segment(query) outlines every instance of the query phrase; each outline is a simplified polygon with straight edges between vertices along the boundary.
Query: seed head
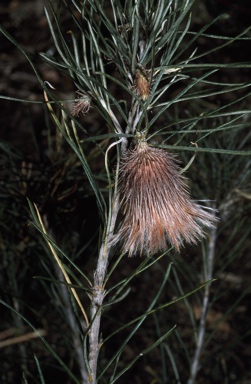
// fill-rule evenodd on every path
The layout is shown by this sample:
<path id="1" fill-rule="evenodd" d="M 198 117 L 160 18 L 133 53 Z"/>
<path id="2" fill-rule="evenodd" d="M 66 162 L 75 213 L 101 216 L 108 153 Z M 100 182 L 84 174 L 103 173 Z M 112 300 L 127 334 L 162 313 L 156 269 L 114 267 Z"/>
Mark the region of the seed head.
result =
<path id="1" fill-rule="evenodd" d="M 204 207 L 191 200 L 184 178 L 180 173 L 180 169 L 174 156 L 161 149 L 151 147 L 144 141 L 140 141 L 134 149 L 130 150 L 123 156 L 122 161 L 119 178 L 119 187 L 121 207 L 124 217 L 114 241 L 119 241 L 122 245 L 122 251 L 131 256 L 137 253 L 142 254 L 153 254 L 157 252 L 166 250 L 170 243 L 178 252 L 184 241 L 191 243 L 196 243 L 199 238 L 204 235 L 202 227 L 213 227 L 216 220 L 215 215 L 206 211 Z"/>
<path id="2" fill-rule="evenodd" d="M 76 91 L 77 95 L 78 95 L 78 99 L 74 102 L 71 112 L 73 116 L 77 116 L 78 118 L 79 114 L 80 114 L 84 115 L 89 112 L 91 100 L 90 96 L 80 91 Z"/>
<path id="3" fill-rule="evenodd" d="M 148 72 L 150 71 L 147 71 L 140 67 L 138 67 L 135 72 L 135 88 L 138 96 L 144 101 L 145 101 L 149 98 L 150 94 L 149 74 Z"/>

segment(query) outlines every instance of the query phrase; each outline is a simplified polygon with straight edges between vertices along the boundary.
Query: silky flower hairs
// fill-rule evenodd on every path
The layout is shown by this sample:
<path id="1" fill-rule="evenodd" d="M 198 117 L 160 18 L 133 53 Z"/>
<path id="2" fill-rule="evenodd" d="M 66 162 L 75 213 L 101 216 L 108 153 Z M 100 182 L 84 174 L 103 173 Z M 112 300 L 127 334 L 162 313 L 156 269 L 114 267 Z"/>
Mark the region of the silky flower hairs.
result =
<path id="1" fill-rule="evenodd" d="M 157 252 L 166 250 L 169 243 L 179 252 L 183 242 L 196 243 L 199 238 L 205 236 L 202 226 L 212 228 L 217 220 L 214 214 L 206 211 L 206 207 L 202 207 L 191 199 L 184 178 L 180 173 L 180 169 L 174 156 L 159 148 L 150 147 L 145 140 L 139 140 L 134 149 L 128 150 L 122 158 L 119 179 L 120 204 L 124 217 L 118 232 L 115 236 L 114 243 L 120 242 L 122 246 L 122 252 L 131 256 L 135 254 L 153 254 Z"/>

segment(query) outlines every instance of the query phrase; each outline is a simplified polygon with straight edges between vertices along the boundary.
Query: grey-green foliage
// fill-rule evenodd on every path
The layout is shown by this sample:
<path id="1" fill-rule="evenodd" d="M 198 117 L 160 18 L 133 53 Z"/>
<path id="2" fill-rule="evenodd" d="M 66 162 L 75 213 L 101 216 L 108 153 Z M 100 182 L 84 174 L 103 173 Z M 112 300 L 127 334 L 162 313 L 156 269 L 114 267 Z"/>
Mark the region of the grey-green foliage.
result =
<path id="1" fill-rule="evenodd" d="M 217 20 L 212 21 L 198 32 L 194 32 L 189 29 L 192 22 L 194 0 L 159 1 L 148 0 L 110 1 L 88 0 L 80 2 L 63 0 L 59 1 L 49 1 L 45 13 L 56 50 L 55 55 L 40 53 L 40 57 L 65 75 L 70 77 L 75 88 L 90 98 L 94 111 L 98 114 L 104 128 L 97 132 L 85 121 L 72 116 L 69 110 L 55 96 L 49 85 L 37 73 L 31 56 L 6 31 L 2 31 L 26 56 L 36 73 L 40 84 L 47 94 L 50 101 L 50 112 L 56 125 L 79 159 L 99 209 L 101 225 L 100 244 L 109 230 L 109 225 L 115 195 L 120 153 L 118 148 L 114 159 L 115 167 L 106 162 L 107 167 L 98 174 L 93 171 L 93 159 L 88 156 L 88 144 L 93 142 L 105 161 L 104 149 L 100 143 L 104 140 L 108 142 L 131 139 L 137 131 L 144 131 L 148 139 L 157 146 L 180 152 L 184 162 L 189 162 L 189 154 L 196 152 L 196 157 L 188 172 L 194 194 L 199 199 L 211 198 L 219 212 L 220 220 L 214 245 L 213 270 L 208 274 L 209 239 L 202 243 L 201 252 L 192 251 L 199 266 L 195 269 L 168 250 L 167 254 L 173 259 L 174 265 L 168 265 L 166 254 L 141 260 L 136 268 L 125 276 L 119 272 L 122 256 L 114 255 L 106 272 L 105 281 L 107 292 L 102 306 L 104 318 L 109 319 L 109 309 L 123 300 L 127 303 L 133 301 L 135 306 L 139 305 L 136 295 L 131 295 L 130 287 L 143 273 L 151 275 L 155 268 L 162 272 L 162 281 L 158 287 L 146 286 L 152 292 L 151 299 L 138 316 L 132 320 L 126 318 L 125 323 L 110 332 L 105 326 L 98 370 L 98 382 L 115 383 L 142 356 L 138 354 L 129 362 L 123 359 L 126 345 L 133 341 L 133 336 L 144 327 L 146 318 L 156 329 L 156 336 L 152 329 L 148 330 L 151 342 L 142 349 L 142 353 L 146 354 L 156 347 L 160 350 L 161 373 L 153 368 L 150 380 L 161 383 L 188 380 L 199 330 L 194 314 L 194 307 L 189 298 L 192 292 L 197 306 L 208 311 L 224 294 L 223 283 L 219 284 L 210 297 L 207 308 L 203 307 L 203 294 L 208 294 L 206 282 L 237 263 L 238 256 L 244 252 L 250 232 L 246 217 L 241 219 L 250 199 L 250 162 L 248 158 L 250 151 L 249 140 L 250 111 L 248 102 L 250 83 L 240 79 L 223 81 L 217 74 L 227 66 L 222 62 L 210 63 L 206 58 L 237 41 L 248 41 L 248 30 L 235 37 L 219 36 L 206 32 Z M 43 233 L 34 208 L 30 205 L 35 226 L 60 255 L 73 282 L 68 287 L 77 287 L 85 294 L 84 301 L 94 293 L 89 271 L 81 271 L 75 262 L 56 243 Z M 169 323 L 170 305 L 184 299 L 185 312 L 189 317 L 195 340 L 191 353 L 191 345 L 179 331 L 179 321 L 173 317 Z M 88 364 L 88 329 L 82 326 L 79 310 L 71 294 L 73 312 L 76 316 L 78 331 L 77 340 L 81 345 L 86 371 L 90 374 Z M 61 307 L 58 311 L 63 318 L 65 314 L 58 276 L 44 263 L 51 288 L 50 297 Z M 135 89 L 135 71 L 140 68 L 149 73 L 150 94 L 147 100 L 141 100 Z M 77 378 L 50 346 L 46 344 L 54 357 L 74 382 L 84 382 Z M 106 347 L 114 336 L 121 339 L 120 346 L 106 358 Z M 197 47 L 199 38 L 218 43 L 202 52 Z M 227 65 L 229 71 L 250 68 L 250 63 L 233 62 Z M 174 328 L 178 324 L 175 334 L 174 349 L 165 339 Z M 226 311 L 226 315 L 233 310 L 247 292 L 248 287 Z M 204 353 L 216 330 L 207 334 L 203 342 Z M 171 299 L 165 293 L 168 289 L 168 282 L 177 298 Z M 77 339 L 67 316 L 66 321 L 73 339 Z M 44 381 L 42 369 L 36 356 L 40 380 Z M 227 94 L 236 95 L 231 101 L 222 98 Z M 178 344 L 182 351 L 181 358 L 175 349 Z M 109 198 L 101 180 L 109 187 Z M 65 16 L 70 23 L 69 28 L 64 25 Z M 221 237 L 227 234 L 227 241 L 223 244 Z M 180 364 L 186 359 L 186 370 Z M 116 272 L 121 277 L 118 282 L 115 278 Z M 55 107 L 62 111 L 59 118 Z M 46 279 L 41 279 L 43 286 L 47 283 Z M 73 348 L 73 342 L 69 341 L 69 348 Z M 223 100 L 218 106 L 217 99 Z M 129 330 L 125 337 L 122 332 Z M 22 321 L 28 321 L 21 315 Z"/>

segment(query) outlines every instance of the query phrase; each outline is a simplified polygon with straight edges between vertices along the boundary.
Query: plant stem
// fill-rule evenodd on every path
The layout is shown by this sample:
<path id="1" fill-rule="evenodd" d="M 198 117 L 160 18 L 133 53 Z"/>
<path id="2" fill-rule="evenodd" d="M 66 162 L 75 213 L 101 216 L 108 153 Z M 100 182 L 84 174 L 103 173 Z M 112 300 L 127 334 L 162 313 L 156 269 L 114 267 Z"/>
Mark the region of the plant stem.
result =
<path id="1" fill-rule="evenodd" d="M 94 273 L 94 282 L 91 300 L 91 325 L 89 333 L 89 365 L 91 373 L 89 377 L 89 383 L 96 384 L 97 374 L 97 366 L 99 351 L 101 344 L 99 337 L 100 326 L 101 318 L 102 313 L 101 313 L 103 301 L 106 294 L 104 284 L 108 263 L 109 256 L 111 248 L 111 242 L 119 208 L 119 204 L 118 193 L 114 199 L 111 215 L 111 219 L 109 223 L 109 227 L 107 229 L 105 238 L 100 249 L 99 256 L 96 269 Z"/>
<path id="2" fill-rule="evenodd" d="M 209 303 L 209 299 L 211 283 L 208 283 L 205 287 L 202 308 L 202 312 L 198 332 L 195 353 L 192 361 L 189 380 L 188 380 L 187 384 L 195 384 L 196 377 L 200 368 L 200 357 L 202 352 L 204 341 L 206 326 L 206 319 L 208 311 Z M 211 280 L 213 276 L 213 271 L 215 254 L 215 250 L 217 235 L 217 229 L 218 228 L 214 227 L 210 230 L 209 237 L 208 249 L 207 253 L 206 258 L 207 263 L 205 273 L 205 281 Z"/>

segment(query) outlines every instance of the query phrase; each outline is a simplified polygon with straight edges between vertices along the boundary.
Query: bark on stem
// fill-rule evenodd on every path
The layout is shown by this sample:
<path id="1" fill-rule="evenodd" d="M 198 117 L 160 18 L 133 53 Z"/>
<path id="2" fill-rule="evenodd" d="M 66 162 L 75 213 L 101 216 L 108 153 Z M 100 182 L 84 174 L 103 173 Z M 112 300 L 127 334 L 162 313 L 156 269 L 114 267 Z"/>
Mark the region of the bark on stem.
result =
<path id="1" fill-rule="evenodd" d="M 101 247 L 98 260 L 97 267 L 94 273 L 94 283 L 91 301 L 91 322 L 92 322 L 89 333 L 89 365 L 91 374 L 89 378 L 89 383 L 96 384 L 97 380 L 97 368 L 100 345 L 99 335 L 100 331 L 101 315 L 102 306 L 105 295 L 104 279 L 105 280 L 111 246 L 111 242 L 115 225 L 116 220 L 119 208 L 119 201 L 117 195 L 114 200 L 109 227 L 107 230 L 107 234 L 103 243 Z"/>

